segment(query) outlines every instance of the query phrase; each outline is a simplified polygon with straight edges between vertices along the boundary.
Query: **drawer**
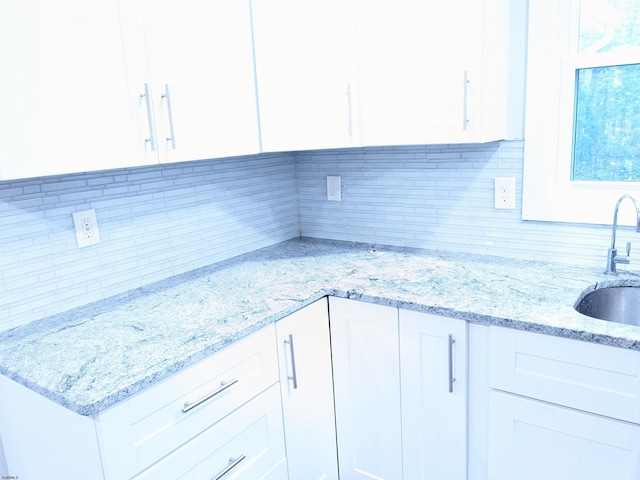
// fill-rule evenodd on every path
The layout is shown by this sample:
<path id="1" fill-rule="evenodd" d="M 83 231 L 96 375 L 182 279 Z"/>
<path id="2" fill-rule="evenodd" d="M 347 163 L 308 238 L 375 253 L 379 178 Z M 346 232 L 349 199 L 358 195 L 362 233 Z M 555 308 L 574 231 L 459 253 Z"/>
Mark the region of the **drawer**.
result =
<path id="1" fill-rule="evenodd" d="M 219 478 L 239 480 L 255 480 L 265 478 L 284 478 L 281 473 L 286 471 L 286 462 L 283 426 L 279 392 L 279 387 L 275 385 L 268 390 L 205 431 L 134 478 L 136 480 L 188 479 L 193 480 Z M 278 477 L 273 472 L 280 472 Z"/>
<path id="2" fill-rule="evenodd" d="M 493 391 L 490 395 L 489 445 L 487 458 L 488 476 L 491 480 L 589 480 L 638 479 L 640 464 L 638 460 L 638 447 L 640 443 L 640 426 L 514 395 Z"/>
<path id="3" fill-rule="evenodd" d="M 168 378 L 104 412 L 99 414 L 97 420 L 101 445 L 106 462 L 105 469 L 108 478 L 128 478 L 146 468 L 222 419 L 278 381 L 277 356 L 274 325 L 270 325 L 256 333 L 226 348 L 212 356 Z"/>
<path id="4" fill-rule="evenodd" d="M 490 384 L 491 388 L 513 393 L 540 400 L 631 422 L 640 423 L 640 352 L 576 340 L 493 326 L 490 329 Z"/>

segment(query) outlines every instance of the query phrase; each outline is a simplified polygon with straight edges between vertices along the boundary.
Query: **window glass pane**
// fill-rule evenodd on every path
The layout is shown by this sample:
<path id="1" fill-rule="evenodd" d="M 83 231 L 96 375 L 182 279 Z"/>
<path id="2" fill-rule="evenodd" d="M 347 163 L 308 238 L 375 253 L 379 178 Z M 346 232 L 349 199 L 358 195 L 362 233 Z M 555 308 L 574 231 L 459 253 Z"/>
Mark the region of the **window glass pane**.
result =
<path id="1" fill-rule="evenodd" d="M 618 51 L 632 47 L 640 48 L 640 0 L 581 0 L 580 7 L 580 28 L 579 49 L 580 53 L 589 53 Z"/>
<path id="2" fill-rule="evenodd" d="M 577 70 L 574 128 L 574 140 L 572 180 L 589 181 L 640 181 L 640 64 L 631 64 L 581 69 Z"/>

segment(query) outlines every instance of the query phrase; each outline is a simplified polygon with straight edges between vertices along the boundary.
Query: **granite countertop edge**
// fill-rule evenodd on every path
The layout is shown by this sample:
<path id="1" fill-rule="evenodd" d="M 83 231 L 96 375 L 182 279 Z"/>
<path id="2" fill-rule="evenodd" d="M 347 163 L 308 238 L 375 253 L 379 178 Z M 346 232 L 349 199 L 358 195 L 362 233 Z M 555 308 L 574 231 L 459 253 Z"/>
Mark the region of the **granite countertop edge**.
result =
<path id="1" fill-rule="evenodd" d="M 580 315 L 572 308 L 579 297 L 598 287 L 620 285 L 640 285 L 640 276 L 631 274 L 610 278 L 593 269 L 465 254 L 310 239 L 294 239 L 190 272 L 4 332 L 0 333 L 0 373 L 80 415 L 92 416 L 306 306 L 326 296 L 335 296 L 465 320 L 476 324 L 502 326 L 640 351 L 640 327 L 605 322 Z M 131 363 L 140 371 L 117 373 L 102 383 L 100 376 L 120 351 L 132 355 Z M 186 310 L 185 318 L 166 320 L 161 314 L 168 309 L 178 317 Z M 89 337 L 88 345 L 65 344 Z M 166 330 L 155 345 L 156 328 Z M 140 311 L 156 316 L 140 320 Z M 220 299 L 228 294 L 229 311 Z M 460 292 L 450 292 L 452 286 L 460 286 Z M 253 298 L 244 298 L 255 291 L 261 292 Z M 184 349 L 173 349 L 174 345 L 187 345 Z M 123 336 L 122 345 L 112 343 Z M 170 328 L 180 328 L 178 336 Z M 136 354 L 144 361 L 139 366 Z M 68 357 L 59 355 L 68 349 Z M 148 359 L 149 352 L 158 358 Z"/>

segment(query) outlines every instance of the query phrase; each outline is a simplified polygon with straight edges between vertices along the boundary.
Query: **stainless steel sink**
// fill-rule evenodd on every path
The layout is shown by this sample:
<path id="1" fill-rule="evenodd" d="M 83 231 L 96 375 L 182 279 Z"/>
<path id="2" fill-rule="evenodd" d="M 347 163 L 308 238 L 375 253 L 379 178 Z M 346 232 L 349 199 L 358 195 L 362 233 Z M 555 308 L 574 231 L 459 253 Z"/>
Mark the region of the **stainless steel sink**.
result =
<path id="1" fill-rule="evenodd" d="M 613 286 L 594 290 L 586 295 L 576 304 L 575 308 L 578 312 L 588 316 L 604 320 L 625 324 L 640 325 L 640 286 Z"/>

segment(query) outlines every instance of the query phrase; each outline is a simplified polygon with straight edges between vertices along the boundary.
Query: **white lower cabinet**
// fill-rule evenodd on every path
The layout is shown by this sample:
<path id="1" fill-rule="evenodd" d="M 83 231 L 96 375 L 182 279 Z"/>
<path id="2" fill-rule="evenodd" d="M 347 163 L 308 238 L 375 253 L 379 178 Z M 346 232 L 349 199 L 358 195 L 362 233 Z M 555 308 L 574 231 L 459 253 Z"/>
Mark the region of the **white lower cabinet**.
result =
<path id="1" fill-rule="evenodd" d="M 268 390 L 217 423 L 140 474 L 135 476 L 135 480 L 162 479 L 236 479 L 251 480 L 276 477 L 266 477 L 273 469 L 285 463 L 285 451 L 283 441 L 283 429 L 279 390 L 278 385 L 273 385 Z"/>
<path id="2" fill-rule="evenodd" d="M 337 458 L 332 369 L 327 298 L 323 298 L 276 323 L 280 372 L 280 383 L 284 420 L 289 478 L 309 480 L 338 480 Z"/>
<path id="3" fill-rule="evenodd" d="M 192 479 L 260 479 L 283 480 L 287 478 L 284 438 L 274 325 L 270 325 L 222 350 L 216 354 L 91 417 L 78 415 L 5 377 L 0 377 L 0 409 L 2 432 L 9 473 L 26 479 L 57 478 L 107 479 L 111 480 L 187 478 Z"/>
<path id="4" fill-rule="evenodd" d="M 634 480 L 640 477 L 640 352 L 563 338 L 498 327 L 490 327 L 490 383 L 488 461 L 488 478 L 492 480 Z"/>
<path id="5" fill-rule="evenodd" d="M 638 455 L 640 444 L 640 426 L 509 394 L 493 391 L 490 397 L 489 480 L 636 480 L 640 474 L 640 459 Z"/>
<path id="6" fill-rule="evenodd" d="M 331 342 L 334 366 L 334 382 L 339 469 L 341 480 L 378 479 L 402 479 L 402 453 L 398 314 L 395 308 L 339 298 L 330 297 Z"/>
<path id="7" fill-rule="evenodd" d="M 434 479 L 463 480 L 467 478 L 467 321 L 400 309 L 399 313 L 400 329 L 400 368 L 401 374 L 403 474 L 406 480 Z"/>
<path id="8" fill-rule="evenodd" d="M 275 346 L 275 328 L 270 326 L 230 346 L 215 355 L 99 414 L 97 422 L 106 478 L 129 478 L 144 470 L 177 449 L 185 453 L 179 455 L 187 459 L 193 449 L 195 453 L 202 441 L 194 442 L 197 436 L 278 382 L 277 356 Z M 243 425 L 234 435 L 238 435 L 248 427 Z M 218 448 L 210 444 L 210 456 Z M 226 437 L 221 435 L 222 446 Z M 284 458 L 284 447 L 280 455 Z"/>
<path id="9" fill-rule="evenodd" d="M 461 480 L 467 479 L 467 322 L 429 314 L 331 297 L 330 308 L 339 467 L 341 479 L 390 479 L 423 480 L 434 479 Z"/>

